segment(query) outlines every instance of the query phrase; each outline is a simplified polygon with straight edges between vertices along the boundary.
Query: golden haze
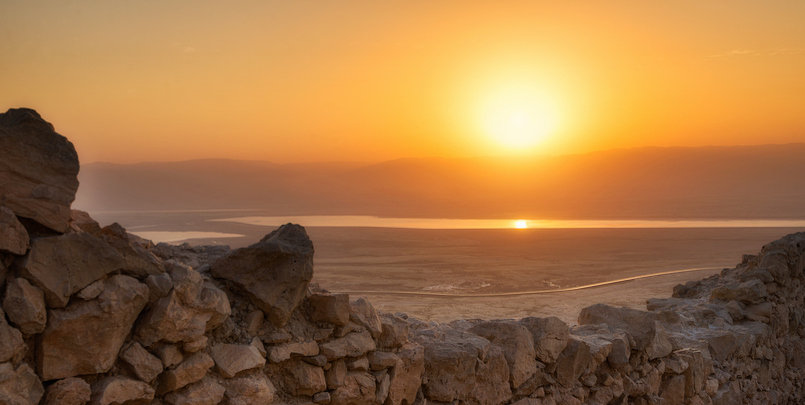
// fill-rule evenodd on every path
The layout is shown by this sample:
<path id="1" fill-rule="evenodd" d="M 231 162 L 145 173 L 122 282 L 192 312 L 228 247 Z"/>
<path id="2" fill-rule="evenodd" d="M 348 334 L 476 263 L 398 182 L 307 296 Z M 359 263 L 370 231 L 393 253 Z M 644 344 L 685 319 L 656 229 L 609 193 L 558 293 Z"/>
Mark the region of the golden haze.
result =
<path id="1" fill-rule="evenodd" d="M 722 145 L 797 142 L 805 136 L 805 2 L 714 1 L 514 2 L 447 1 L 365 2 L 260 1 L 102 2 L 80 0 L 69 2 L 0 2 L 0 107 L 34 107 L 75 143 L 83 162 L 101 161 L 126 162 L 220 157 L 281 162 L 353 160 L 368 161 L 427 156 L 454 157 L 519 153 L 565 154 L 620 147 Z M 487 126 L 490 100 L 510 87 L 544 103 L 538 112 L 514 113 L 514 122 L 538 121 L 550 128 L 540 140 L 511 147 Z"/>

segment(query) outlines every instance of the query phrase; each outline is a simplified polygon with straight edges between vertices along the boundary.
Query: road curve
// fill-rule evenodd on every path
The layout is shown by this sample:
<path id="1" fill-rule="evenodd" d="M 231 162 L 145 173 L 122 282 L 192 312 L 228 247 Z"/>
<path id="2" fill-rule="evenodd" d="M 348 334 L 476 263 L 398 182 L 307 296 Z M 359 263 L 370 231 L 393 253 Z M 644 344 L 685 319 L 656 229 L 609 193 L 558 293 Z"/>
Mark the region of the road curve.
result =
<path id="1" fill-rule="evenodd" d="M 631 281 L 641 279 L 666 275 L 697 271 L 722 269 L 724 267 L 706 267 L 704 268 L 693 268 L 654 273 L 613 280 L 579 286 L 547 290 L 522 291 L 518 292 L 494 293 L 459 294 L 407 291 L 360 291 L 356 290 L 352 291 L 333 291 L 333 293 L 344 293 L 357 295 L 368 294 L 403 295 L 449 298 L 495 297 L 522 296 L 526 295 L 549 294 L 581 290 Z"/>

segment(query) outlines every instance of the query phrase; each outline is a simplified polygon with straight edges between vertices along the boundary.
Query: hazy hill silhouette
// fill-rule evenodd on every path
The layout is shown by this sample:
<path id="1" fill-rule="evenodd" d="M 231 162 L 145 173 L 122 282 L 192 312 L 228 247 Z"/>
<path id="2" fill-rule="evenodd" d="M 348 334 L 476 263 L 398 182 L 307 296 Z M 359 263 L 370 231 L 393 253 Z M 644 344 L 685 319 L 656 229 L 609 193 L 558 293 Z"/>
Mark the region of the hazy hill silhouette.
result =
<path id="1" fill-rule="evenodd" d="M 345 163 L 318 163 L 276 164 L 267 162 L 214 159 L 177 162 L 126 164 L 95 163 L 83 165 L 79 177 L 81 184 L 74 207 L 92 212 L 111 211 L 226 209 L 263 209 L 270 215 L 353 214 L 406 217 L 503 218 L 517 217 L 582 219 L 607 218 L 805 218 L 805 144 L 730 146 L 732 147 L 660 148 L 656 147 L 612 150 L 576 155 L 522 158 L 408 158 L 373 164 Z"/>

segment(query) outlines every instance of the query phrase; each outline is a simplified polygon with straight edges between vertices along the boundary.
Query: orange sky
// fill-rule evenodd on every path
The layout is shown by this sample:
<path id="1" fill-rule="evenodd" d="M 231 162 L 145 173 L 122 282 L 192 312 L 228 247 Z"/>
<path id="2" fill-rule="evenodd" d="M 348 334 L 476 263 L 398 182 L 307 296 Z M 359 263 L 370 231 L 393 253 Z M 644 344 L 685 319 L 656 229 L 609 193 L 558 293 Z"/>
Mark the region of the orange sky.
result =
<path id="1" fill-rule="evenodd" d="M 75 143 L 82 161 L 128 162 L 216 157 L 278 161 L 379 161 L 401 157 L 497 155 L 511 153 L 577 153 L 614 147 L 805 142 L 805 1 L 700 1 L 696 0 L 576 2 L 522 1 L 164 1 L 8 1 L 0 2 L 0 109 L 22 106 L 35 108 Z M 539 141 L 513 146 L 501 142 L 494 114 L 522 108 L 525 120 L 553 122 Z"/>

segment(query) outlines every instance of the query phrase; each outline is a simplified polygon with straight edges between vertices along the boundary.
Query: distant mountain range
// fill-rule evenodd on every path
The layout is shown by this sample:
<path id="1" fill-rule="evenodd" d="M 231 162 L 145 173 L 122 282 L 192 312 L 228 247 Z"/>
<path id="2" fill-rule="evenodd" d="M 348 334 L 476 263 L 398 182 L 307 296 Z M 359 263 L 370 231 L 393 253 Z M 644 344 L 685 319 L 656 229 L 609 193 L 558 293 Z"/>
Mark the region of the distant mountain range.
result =
<path id="1" fill-rule="evenodd" d="M 271 215 L 371 215 L 395 217 L 577 219 L 692 219 L 699 218 L 784 219 L 805 218 L 805 144 L 715 147 L 653 147 L 611 150 L 575 155 L 522 158 L 483 157 L 475 158 L 407 158 L 374 164 L 328 163 L 273 164 L 269 162 L 216 159 L 128 164 L 94 163 L 81 166 L 79 191 L 73 207 L 91 212 L 116 211 L 237 209 L 260 209 Z"/>

